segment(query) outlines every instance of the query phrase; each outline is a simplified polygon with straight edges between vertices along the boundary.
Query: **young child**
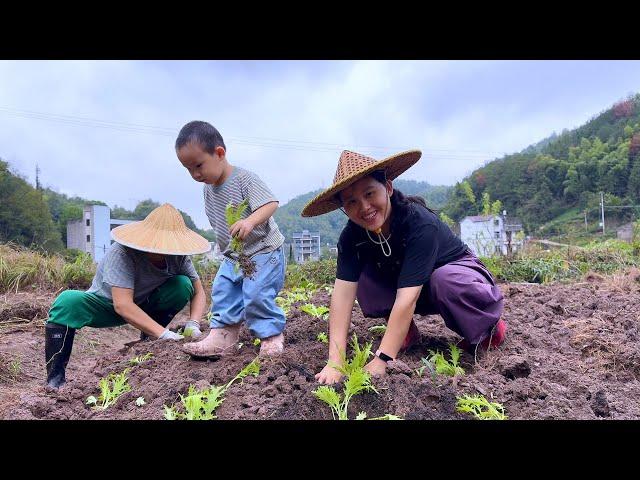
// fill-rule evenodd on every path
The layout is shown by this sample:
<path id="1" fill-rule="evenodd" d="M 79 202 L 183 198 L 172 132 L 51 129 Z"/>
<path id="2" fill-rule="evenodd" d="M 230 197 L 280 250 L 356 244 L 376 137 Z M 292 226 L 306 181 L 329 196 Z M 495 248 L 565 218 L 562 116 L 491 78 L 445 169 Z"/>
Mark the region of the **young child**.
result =
<path id="1" fill-rule="evenodd" d="M 274 300 L 284 284 L 285 262 L 283 248 L 284 238 L 272 216 L 278 207 L 278 201 L 263 181 L 255 174 L 247 170 L 230 164 L 226 156 L 226 147 L 219 131 L 208 123 L 201 121 L 192 121 L 185 125 L 179 133 L 175 146 L 177 156 L 194 180 L 204 183 L 204 196 L 205 210 L 216 236 L 216 240 L 225 258 L 218 271 L 212 286 L 211 331 L 205 339 L 183 345 L 184 351 L 195 357 L 219 356 L 236 352 L 240 327 L 244 320 L 251 334 L 261 340 L 260 356 L 278 355 L 284 348 L 283 330 L 286 322 L 284 313 Z M 238 268 L 236 255 L 230 248 L 232 236 L 240 239 L 244 242 L 243 253 L 255 263 L 256 271 L 251 278 L 245 277 Z M 240 220 L 228 227 L 224 210 L 230 204 L 236 206 L 246 200 L 248 205 Z"/>

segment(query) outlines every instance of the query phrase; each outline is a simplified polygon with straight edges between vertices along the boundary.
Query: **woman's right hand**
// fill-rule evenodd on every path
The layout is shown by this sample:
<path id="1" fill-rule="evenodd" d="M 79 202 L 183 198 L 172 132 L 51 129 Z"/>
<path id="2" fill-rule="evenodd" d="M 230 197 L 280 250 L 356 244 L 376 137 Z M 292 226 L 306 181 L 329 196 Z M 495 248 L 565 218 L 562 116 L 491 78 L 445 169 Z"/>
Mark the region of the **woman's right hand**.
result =
<path id="1" fill-rule="evenodd" d="M 322 371 L 316 374 L 315 377 L 318 382 L 321 383 L 330 385 L 339 382 L 344 375 L 328 364 L 322 369 Z"/>

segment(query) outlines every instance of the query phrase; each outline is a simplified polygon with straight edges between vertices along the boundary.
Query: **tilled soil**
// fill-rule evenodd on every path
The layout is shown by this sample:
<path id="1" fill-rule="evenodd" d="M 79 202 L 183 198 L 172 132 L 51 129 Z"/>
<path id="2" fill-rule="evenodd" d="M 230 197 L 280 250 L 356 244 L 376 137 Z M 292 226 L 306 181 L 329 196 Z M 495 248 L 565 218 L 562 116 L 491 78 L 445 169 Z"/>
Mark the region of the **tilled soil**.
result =
<path id="1" fill-rule="evenodd" d="M 498 349 L 476 355 L 464 353 L 460 361 L 466 375 L 455 378 L 416 372 L 431 349 L 446 351 L 449 344 L 458 342 L 461 338 L 446 328 L 440 316 L 414 316 L 423 339 L 389 365 L 387 376 L 373 379 L 378 393 L 369 392 L 355 396 L 349 404 L 349 419 L 364 411 L 369 418 L 392 414 L 405 419 L 465 419 L 474 417 L 456 411 L 456 396 L 478 393 L 504 406 L 508 419 L 640 419 L 640 273 L 636 270 L 615 276 L 588 275 L 583 282 L 568 284 L 503 284 L 507 341 Z M 67 373 L 67 384 L 56 392 L 45 387 L 43 324 L 54 294 L 17 293 L 0 298 L 0 419 L 164 419 L 164 405 L 171 406 L 193 385 L 199 388 L 225 384 L 258 355 L 259 348 L 244 328 L 241 334 L 241 345 L 235 355 L 215 360 L 193 360 L 181 350 L 181 342 L 138 341 L 138 332 L 130 326 L 102 330 L 86 328 L 78 331 Z M 259 375 L 231 385 L 215 415 L 220 419 L 332 419 L 331 410 L 311 393 L 318 385 L 313 376 L 325 365 L 328 347 L 316 339 L 318 333 L 328 331 L 328 321 L 310 316 L 293 307 L 285 331 L 285 353 L 279 358 L 261 360 Z M 88 396 L 99 396 L 99 379 L 127 368 L 131 389 L 105 410 L 96 410 L 85 404 Z M 381 338 L 368 330 L 384 320 L 364 318 L 358 306 L 354 306 L 351 332 L 363 342 L 372 340 L 374 352 Z M 329 305 L 329 296 L 323 291 L 313 298 L 314 305 Z M 140 365 L 131 365 L 130 359 L 151 352 L 154 356 Z M 187 318 L 179 314 L 170 326 L 177 329 Z M 143 396 L 145 404 L 138 407 L 136 399 Z M 21 366 L 16 375 L 16 360 Z"/>

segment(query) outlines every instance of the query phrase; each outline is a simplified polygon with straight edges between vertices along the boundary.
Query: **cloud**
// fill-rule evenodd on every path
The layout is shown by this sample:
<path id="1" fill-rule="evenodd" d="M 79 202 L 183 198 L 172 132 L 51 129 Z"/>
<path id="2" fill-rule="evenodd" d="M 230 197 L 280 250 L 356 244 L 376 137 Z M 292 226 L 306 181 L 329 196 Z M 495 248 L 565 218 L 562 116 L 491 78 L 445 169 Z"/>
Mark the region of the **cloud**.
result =
<path id="1" fill-rule="evenodd" d="M 640 80 L 640 62 L 575 62 L 431 61 L 0 61 L 0 156 L 33 182 L 36 162 L 41 168 L 42 182 L 66 193 L 131 208 L 145 198 L 171 203 L 190 214 L 198 226 L 208 227 L 202 204 L 202 186 L 192 180 L 176 158 L 172 147 L 181 125 L 196 118 L 214 124 L 226 139 L 230 162 L 258 173 L 282 202 L 331 183 L 341 149 L 351 148 L 379 159 L 403 149 L 418 148 L 424 151 L 424 159 L 402 177 L 450 185 L 490 159 L 520 150 L 563 128 L 574 128 L 638 87 Z M 22 117 L 17 110 L 45 113 L 49 115 L 27 114 Z"/>

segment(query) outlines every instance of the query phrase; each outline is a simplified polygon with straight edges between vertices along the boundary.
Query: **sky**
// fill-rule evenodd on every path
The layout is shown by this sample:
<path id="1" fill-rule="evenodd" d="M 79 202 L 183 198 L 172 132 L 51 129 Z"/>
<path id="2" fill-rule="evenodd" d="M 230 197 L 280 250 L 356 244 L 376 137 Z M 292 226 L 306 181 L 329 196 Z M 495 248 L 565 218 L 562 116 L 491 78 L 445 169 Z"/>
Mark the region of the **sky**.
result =
<path id="1" fill-rule="evenodd" d="M 181 126 L 192 120 L 204 120 L 218 128 L 226 142 L 228 162 L 252 171 L 262 178 L 282 204 L 299 195 L 331 185 L 341 150 L 360 152 L 379 160 L 404 150 L 419 149 L 423 154 L 421 160 L 400 178 L 429 182 L 433 185 L 452 185 L 487 162 L 521 150 L 557 132 L 578 127 L 626 96 L 640 92 L 640 61 L 448 61 L 340 60 L 318 61 L 4 61 L 0 60 L 0 158 L 9 162 L 11 169 L 35 185 L 36 164 L 40 170 L 40 183 L 59 192 L 133 209 L 139 201 L 149 198 L 161 203 L 168 202 L 189 214 L 199 228 L 209 228 L 202 201 L 202 185 L 193 180 L 175 156 L 174 143 Z"/>

